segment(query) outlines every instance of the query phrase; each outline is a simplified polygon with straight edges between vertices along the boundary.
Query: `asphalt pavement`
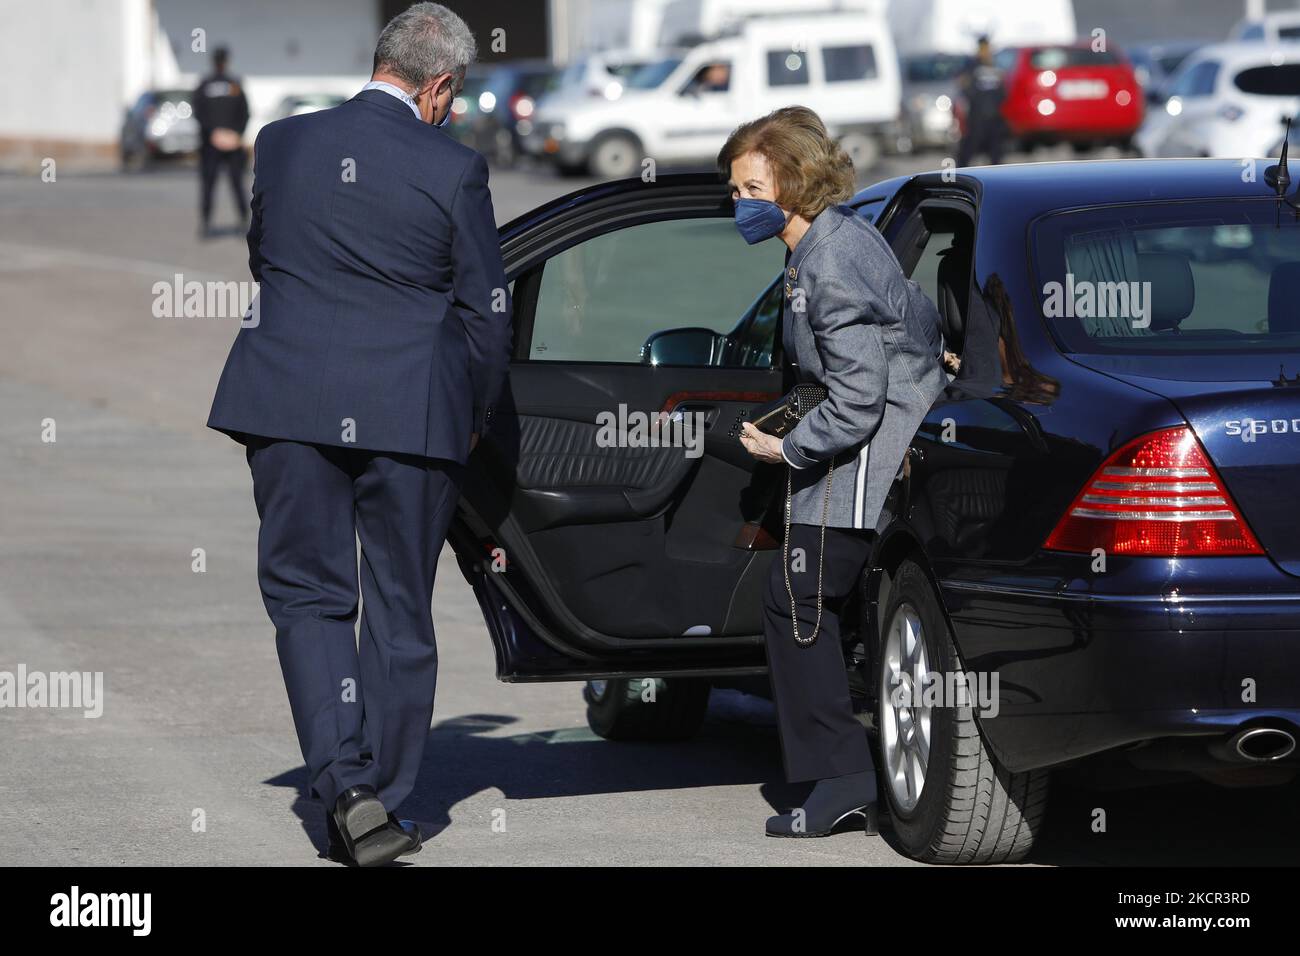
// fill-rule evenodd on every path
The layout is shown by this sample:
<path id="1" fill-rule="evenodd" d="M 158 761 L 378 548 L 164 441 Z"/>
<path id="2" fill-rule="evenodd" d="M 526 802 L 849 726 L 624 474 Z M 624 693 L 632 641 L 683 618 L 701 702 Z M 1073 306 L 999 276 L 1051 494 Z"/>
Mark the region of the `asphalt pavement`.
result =
<path id="1" fill-rule="evenodd" d="M 102 716 L 68 708 L 0 708 L 0 864 L 182 864 L 325 865 L 322 809 L 303 797 L 306 778 L 255 573 L 256 516 L 241 448 L 202 424 L 238 319 L 154 317 L 155 282 L 184 278 L 248 281 L 245 243 L 233 232 L 205 242 L 196 233 L 197 176 L 191 168 L 173 167 L 131 175 L 0 178 L 0 670 L 103 672 Z M 654 745 L 605 743 L 588 731 L 577 684 L 508 685 L 495 681 L 491 645 L 472 595 L 447 550 L 440 568 L 434 607 L 441 661 L 436 709 L 416 790 L 398 812 L 420 823 L 428 842 L 402 865 L 613 864 L 894 865 L 908 863 L 889 841 L 851 832 L 821 840 L 772 840 L 762 835 L 765 816 L 798 802 L 805 790 L 784 785 L 770 704 L 735 692 L 716 692 L 703 733 L 688 743 Z M 1101 794 L 1071 783 L 1060 787 L 1034 862 L 1043 864 L 1293 862 L 1300 842 L 1294 811 L 1297 790 L 1219 791 L 1197 784 Z M 501 222 L 584 183 L 543 173 L 493 171 L 494 205 Z M 1097 807 L 1107 810 L 1108 831 L 1092 831 Z M 219 214 L 234 222 L 227 196 L 219 196 Z M 193 569 L 200 548 L 206 570 Z"/>

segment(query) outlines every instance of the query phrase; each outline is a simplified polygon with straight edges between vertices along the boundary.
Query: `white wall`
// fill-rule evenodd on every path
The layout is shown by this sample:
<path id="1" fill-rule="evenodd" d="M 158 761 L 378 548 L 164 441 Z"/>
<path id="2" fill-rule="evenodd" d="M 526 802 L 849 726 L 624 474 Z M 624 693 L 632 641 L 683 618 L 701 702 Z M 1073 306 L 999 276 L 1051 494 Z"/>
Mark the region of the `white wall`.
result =
<path id="1" fill-rule="evenodd" d="M 127 65 L 128 30 L 139 32 L 132 41 L 141 45 L 147 40 L 143 0 L 0 0 L 0 137 L 67 140 L 93 142 L 115 140 L 121 121 L 128 78 L 135 79 L 138 64 Z"/>
<path id="2" fill-rule="evenodd" d="M 193 51 L 192 30 L 205 29 L 206 51 L 225 44 L 232 50 L 231 70 L 245 79 L 255 128 L 287 93 L 321 91 L 353 94 L 368 77 L 379 28 L 379 0 L 72 0 L 0 0 L 0 138 L 105 143 L 116 142 L 125 107 L 149 86 L 192 86 L 210 67 L 209 55 Z"/>
<path id="3" fill-rule="evenodd" d="M 253 118 L 248 134 L 252 137 L 285 95 L 303 92 L 333 92 L 351 96 L 369 78 L 375 44 L 381 27 L 378 0 L 221 0 L 155 0 L 159 23 L 170 49 L 169 54 L 182 85 L 196 84 L 199 77 L 210 69 L 210 51 L 222 45 L 231 49 L 230 71 L 243 78 Z M 193 30 L 204 29 L 207 54 L 193 51 Z"/>

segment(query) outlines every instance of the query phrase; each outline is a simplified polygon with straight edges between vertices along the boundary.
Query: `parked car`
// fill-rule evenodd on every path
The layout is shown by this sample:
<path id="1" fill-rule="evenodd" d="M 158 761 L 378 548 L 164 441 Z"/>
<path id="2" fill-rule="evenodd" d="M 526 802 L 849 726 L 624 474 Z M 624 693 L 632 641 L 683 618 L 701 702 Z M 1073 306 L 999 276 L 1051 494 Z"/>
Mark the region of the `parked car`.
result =
<path id="1" fill-rule="evenodd" d="M 1187 40 L 1130 46 L 1124 50 L 1133 66 L 1135 75 L 1145 94 L 1147 102 L 1162 105 L 1168 98 L 1168 84 L 1177 70 L 1190 54 L 1205 45 L 1202 41 Z"/>
<path id="2" fill-rule="evenodd" d="M 1131 138 L 1141 125 L 1144 109 L 1143 94 L 1131 65 L 1114 46 L 1096 52 L 1087 41 L 1069 44 L 1000 49 L 994 63 L 1005 72 L 1007 93 L 1002 110 L 1011 135 L 1024 147 L 1067 141 L 1081 150 L 1100 145 L 1117 145 L 1128 148 Z"/>
<path id="3" fill-rule="evenodd" d="M 507 63 L 472 67 L 467 73 L 463 89 L 453 104 L 449 126 L 452 135 L 483 154 L 495 163 L 504 166 L 513 165 L 521 155 L 521 139 L 531 133 L 538 99 L 557 86 L 559 74 L 556 67 L 546 60 L 521 60 Z"/>
<path id="4" fill-rule="evenodd" d="M 563 171 L 588 171 L 603 178 L 619 178 L 638 173 L 647 156 L 662 165 L 710 164 L 729 132 L 741 123 L 779 107 L 799 103 L 815 108 L 861 170 L 871 166 L 883 147 L 896 140 L 900 97 L 898 66 L 886 21 L 860 12 L 778 16 L 744 21 L 732 35 L 691 48 L 683 57 L 669 56 L 629 76 L 623 96 L 614 102 L 597 97 L 549 99 L 541 104 L 532 133 L 524 139 L 525 150 L 551 160 Z"/>
<path id="5" fill-rule="evenodd" d="M 1263 42 L 1271 45 L 1276 43 L 1300 40 L 1300 11 L 1293 10 L 1266 14 L 1260 18 L 1239 20 L 1227 38 L 1231 41 L 1246 42 Z"/>
<path id="6" fill-rule="evenodd" d="M 157 159 L 192 154 L 199 149 L 200 130 L 193 114 L 191 101 L 193 90 L 171 89 L 157 89 L 143 92 L 126 112 L 119 139 L 122 164 L 125 168 L 138 169 Z"/>
<path id="7" fill-rule="evenodd" d="M 335 93 L 322 92 L 324 93 L 300 93 L 290 94 L 283 97 L 273 114 L 273 119 L 278 119 L 315 112 L 324 109 L 332 108 L 346 102 L 349 97 Z"/>
<path id="8" fill-rule="evenodd" d="M 954 112 L 958 77 L 973 64 L 973 56 L 939 53 L 909 55 L 899 59 L 902 88 L 901 125 L 908 149 L 944 148 L 959 139 L 959 128 Z"/>
<path id="9" fill-rule="evenodd" d="M 1143 155 L 1150 157 L 1250 157 L 1267 155 L 1283 134 L 1282 119 L 1295 114 L 1300 105 L 1300 44 L 1283 43 L 1273 47 L 1255 43 L 1209 45 L 1190 56 L 1169 83 L 1169 98 L 1162 107 L 1153 107 L 1134 141 Z"/>
<path id="10" fill-rule="evenodd" d="M 1153 768 L 1235 785 L 1277 783 L 1296 776 L 1300 703 L 1300 515 L 1291 495 L 1300 455 L 1300 226 L 1286 214 L 1275 226 L 1275 202 L 1262 174 L 1246 183 L 1235 160 L 1121 161 L 992 167 L 900 177 L 861 190 L 848 204 L 879 227 L 909 274 L 939 303 L 947 349 L 961 356 L 960 368 L 920 428 L 889 498 L 860 593 L 840 608 L 846 668 L 857 705 L 870 714 L 883 796 L 901 846 L 921 861 L 981 863 L 1022 859 L 1042 828 L 1051 771 L 1111 764 L 1130 777 Z M 747 246 L 735 232 L 728 190 L 711 174 L 685 174 L 598 184 L 547 204 L 500 229 L 516 326 L 508 392 L 472 459 L 449 541 L 484 614 L 502 681 L 584 681 L 589 723 L 604 738 L 649 740 L 687 737 L 700 727 L 713 686 L 766 686 L 760 599 L 780 542 L 784 485 L 779 468 L 756 464 L 735 438 L 751 409 L 782 392 L 782 249 L 775 243 Z M 1098 310 L 1053 307 L 1053 289 L 1083 283 L 1151 282 L 1146 318 L 1089 317 Z M 608 420 L 657 413 L 702 424 L 702 443 L 631 441 L 611 452 Z M 979 705 L 950 707 L 896 693 L 904 681 L 970 672 L 993 689 Z M 1202 264 L 1181 251 L 1224 222 L 1240 227 L 1257 257 Z"/>
<path id="11" fill-rule="evenodd" d="M 596 96 L 615 101 L 622 95 L 625 80 L 647 64 L 671 55 L 670 51 L 649 55 L 621 49 L 583 53 L 568 63 L 560 74 L 552 95 Z"/>

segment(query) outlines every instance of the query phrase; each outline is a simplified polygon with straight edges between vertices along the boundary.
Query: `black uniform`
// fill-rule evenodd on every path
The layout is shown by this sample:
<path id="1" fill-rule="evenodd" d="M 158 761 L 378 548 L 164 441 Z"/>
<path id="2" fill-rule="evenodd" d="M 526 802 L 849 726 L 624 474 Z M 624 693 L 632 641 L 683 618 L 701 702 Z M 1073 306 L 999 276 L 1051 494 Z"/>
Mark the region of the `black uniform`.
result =
<path id="1" fill-rule="evenodd" d="M 959 145 L 957 166 L 967 166 L 976 154 L 987 153 L 991 164 L 999 164 L 1002 160 L 1006 131 L 1001 109 L 1006 93 L 1003 72 L 991 64 L 982 64 L 977 61 L 961 78 L 960 85 L 967 103 L 967 117 L 966 132 Z"/>
<path id="2" fill-rule="evenodd" d="M 232 150 L 220 150 L 210 142 L 212 131 L 221 128 L 230 129 L 242 135 L 248 123 L 249 111 L 242 84 L 239 79 L 224 73 L 214 73 L 205 78 L 195 92 L 193 99 L 194 114 L 201 131 L 200 169 L 201 175 L 201 209 L 202 223 L 205 229 L 210 224 L 213 187 L 221 169 L 226 169 L 234 194 L 241 223 L 247 221 L 248 205 L 243 183 L 246 155 L 242 146 Z"/>

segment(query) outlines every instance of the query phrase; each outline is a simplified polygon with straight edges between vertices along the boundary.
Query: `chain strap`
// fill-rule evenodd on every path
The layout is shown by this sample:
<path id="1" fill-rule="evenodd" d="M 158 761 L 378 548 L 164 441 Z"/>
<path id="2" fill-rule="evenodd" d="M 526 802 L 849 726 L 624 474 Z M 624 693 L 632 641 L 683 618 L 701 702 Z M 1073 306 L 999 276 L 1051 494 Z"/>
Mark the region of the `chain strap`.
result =
<path id="1" fill-rule="evenodd" d="M 801 638 L 798 627 L 796 603 L 790 581 L 790 563 L 789 548 L 791 521 L 792 487 L 792 469 L 787 464 L 787 487 L 785 517 L 785 533 L 783 547 L 785 586 L 790 599 L 793 635 L 797 645 L 804 647 L 812 646 L 816 641 L 820 628 L 823 606 L 823 584 L 825 533 L 828 521 L 833 475 L 835 468 L 835 457 L 829 463 L 820 536 L 818 578 L 816 601 L 816 619 L 813 633 L 807 638 Z"/>

